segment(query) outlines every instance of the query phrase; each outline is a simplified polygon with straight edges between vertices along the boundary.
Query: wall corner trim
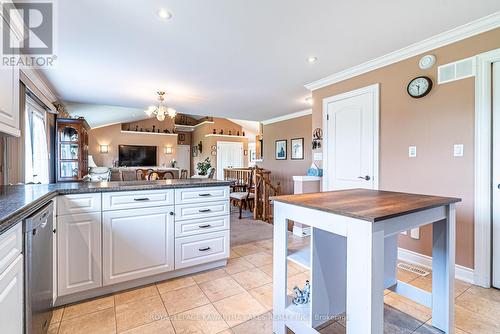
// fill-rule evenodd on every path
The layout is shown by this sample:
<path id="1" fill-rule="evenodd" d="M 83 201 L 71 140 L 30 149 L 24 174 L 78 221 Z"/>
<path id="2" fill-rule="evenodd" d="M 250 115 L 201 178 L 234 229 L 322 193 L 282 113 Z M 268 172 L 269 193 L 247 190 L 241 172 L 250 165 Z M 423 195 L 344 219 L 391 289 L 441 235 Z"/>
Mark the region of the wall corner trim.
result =
<path id="1" fill-rule="evenodd" d="M 398 259 L 402 261 L 421 266 L 425 268 L 432 269 L 432 257 L 415 252 L 399 247 L 398 248 Z M 468 283 L 474 284 L 474 269 L 463 266 L 456 264 L 455 267 L 455 278 Z"/>
<path id="2" fill-rule="evenodd" d="M 309 115 L 312 115 L 312 109 L 308 109 L 304 110 L 288 114 L 265 120 L 261 122 L 264 125 L 266 125 L 283 121 L 291 119 Z"/>
<path id="3" fill-rule="evenodd" d="M 315 81 L 305 85 L 305 88 L 313 91 L 348 79 L 398 62 L 429 51 L 479 34 L 500 27 L 500 11 L 494 13 L 476 20 L 431 37 L 424 40 L 374 59 L 341 71 Z"/>

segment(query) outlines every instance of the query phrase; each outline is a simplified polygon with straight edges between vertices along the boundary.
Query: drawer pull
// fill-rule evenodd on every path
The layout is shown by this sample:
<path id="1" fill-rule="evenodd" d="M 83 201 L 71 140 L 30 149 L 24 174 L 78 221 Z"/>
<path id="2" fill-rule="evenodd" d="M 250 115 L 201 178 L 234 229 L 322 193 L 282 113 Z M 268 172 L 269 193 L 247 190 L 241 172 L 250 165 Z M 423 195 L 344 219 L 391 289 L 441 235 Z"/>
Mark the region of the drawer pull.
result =
<path id="1" fill-rule="evenodd" d="M 200 225 L 199 228 L 207 228 L 212 226 L 209 224 L 205 224 L 207 225 Z"/>
<path id="2" fill-rule="evenodd" d="M 202 213 L 211 212 L 211 209 L 200 209 L 199 212 Z"/>
<path id="3" fill-rule="evenodd" d="M 210 247 L 207 247 L 203 248 L 199 248 L 199 251 L 207 251 L 211 249 Z"/>
<path id="4" fill-rule="evenodd" d="M 209 193 L 202 193 L 204 194 L 199 194 L 198 196 L 202 197 L 206 197 L 213 196 Z"/>
<path id="5" fill-rule="evenodd" d="M 134 201 L 149 201 L 150 199 L 146 197 L 142 198 L 134 198 Z"/>

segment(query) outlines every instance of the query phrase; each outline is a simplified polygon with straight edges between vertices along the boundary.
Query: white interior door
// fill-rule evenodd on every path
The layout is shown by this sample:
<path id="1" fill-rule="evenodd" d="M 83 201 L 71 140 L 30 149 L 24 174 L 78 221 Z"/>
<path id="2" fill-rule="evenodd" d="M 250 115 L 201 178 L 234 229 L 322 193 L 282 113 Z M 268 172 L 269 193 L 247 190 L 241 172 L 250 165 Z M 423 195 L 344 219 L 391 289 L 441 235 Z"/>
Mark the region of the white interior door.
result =
<path id="1" fill-rule="evenodd" d="M 493 265 L 492 272 L 492 285 L 497 288 L 500 288 L 500 62 L 493 63 L 493 83 L 492 81 L 493 93 L 493 149 L 492 188 L 493 192 L 492 196 L 493 210 L 493 220 L 492 261 Z"/>
<path id="2" fill-rule="evenodd" d="M 177 151 L 176 155 L 177 165 L 180 170 L 184 169 L 188 170 L 188 174 L 190 170 L 190 146 L 188 145 L 178 145 L 177 147 Z"/>
<path id="3" fill-rule="evenodd" d="M 358 188 L 378 189 L 378 113 L 379 109 L 378 92 L 378 84 L 324 99 L 325 123 L 325 145 L 324 152 L 326 156 L 324 160 L 324 177 L 323 190 L 332 190 Z"/>
<path id="4" fill-rule="evenodd" d="M 224 168 L 238 168 L 243 167 L 243 142 L 229 142 L 217 141 L 217 179 L 222 180 L 224 177 L 223 172 Z"/>

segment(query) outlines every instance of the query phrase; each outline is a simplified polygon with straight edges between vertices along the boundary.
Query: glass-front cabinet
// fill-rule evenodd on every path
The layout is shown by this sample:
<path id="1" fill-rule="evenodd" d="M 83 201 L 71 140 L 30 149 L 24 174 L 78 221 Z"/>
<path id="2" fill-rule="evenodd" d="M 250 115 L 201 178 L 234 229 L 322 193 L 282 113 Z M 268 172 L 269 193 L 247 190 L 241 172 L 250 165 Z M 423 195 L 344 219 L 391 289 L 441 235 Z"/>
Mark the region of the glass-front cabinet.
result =
<path id="1" fill-rule="evenodd" d="M 87 174 L 88 164 L 88 135 L 89 127 L 86 121 L 82 118 L 76 119 L 58 118 L 56 127 L 57 131 L 57 182 L 63 182 L 80 181 Z"/>

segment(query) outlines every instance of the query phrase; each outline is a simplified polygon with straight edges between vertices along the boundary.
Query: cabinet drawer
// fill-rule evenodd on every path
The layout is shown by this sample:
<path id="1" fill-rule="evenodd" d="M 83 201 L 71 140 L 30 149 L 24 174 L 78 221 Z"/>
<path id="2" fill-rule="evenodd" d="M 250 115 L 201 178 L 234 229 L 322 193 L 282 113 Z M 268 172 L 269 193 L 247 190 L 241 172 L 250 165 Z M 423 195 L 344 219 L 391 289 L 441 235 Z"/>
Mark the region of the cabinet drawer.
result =
<path id="1" fill-rule="evenodd" d="M 167 190 L 136 191 L 127 191 L 117 192 L 103 193 L 103 211 L 138 208 L 172 205 L 174 204 L 174 191 L 172 188 Z"/>
<path id="2" fill-rule="evenodd" d="M 203 203 L 191 204 L 184 204 L 175 206 L 175 219 L 176 221 L 192 219 L 197 219 L 206 218 L 224 215 L 229 215 L 229 199 L 224 201 Z"/>
<path id="3" fill-rule="evenodd" d="M 229 199 L 229 187 L 201 187 L 197 188 L 193 188 L 175 189 L 175 204 L 182 204 L 201 203 L 209 201 L 216 201 L 225 200 Z"/>
<path id="4" fill-rule="evenodd" d="M 21 254 L 22 250 L 22 223 L 19 223 L 14 226 L 5 232 L 0 236 L 0 274 Z"/>
<path id="5" fill-rule="evenodd" d="M 221 216 L 208 218 L 196 219 L 181 221 L 176 221 L 175 232 L 175 237 L 182 237 L 201 234 L 218 231 L 224 230 L 228 230 L 230 225 L 230 219 L 229 215 L 224 215 L 226 216 Z"/>
<path id="6" fill-rule="evenodd" d="M 211 262 L 227 258 L 229 255 L 229 230 L 225 231 L 209 233 L 201 235 L 185 237 L 176 239 L 175 244 L 175 269 L 179 269 L 204 263 Z"/>
<path id="7" fill-rule="evenodd" d="M 83 213 L 99 212 L 101 209 L 101 193 L 88 193 L 84 194 L 77 194 L 63 195 L 58 197 L 57 202 L 57 209 L 58 215 L 69 215 Z"/>

